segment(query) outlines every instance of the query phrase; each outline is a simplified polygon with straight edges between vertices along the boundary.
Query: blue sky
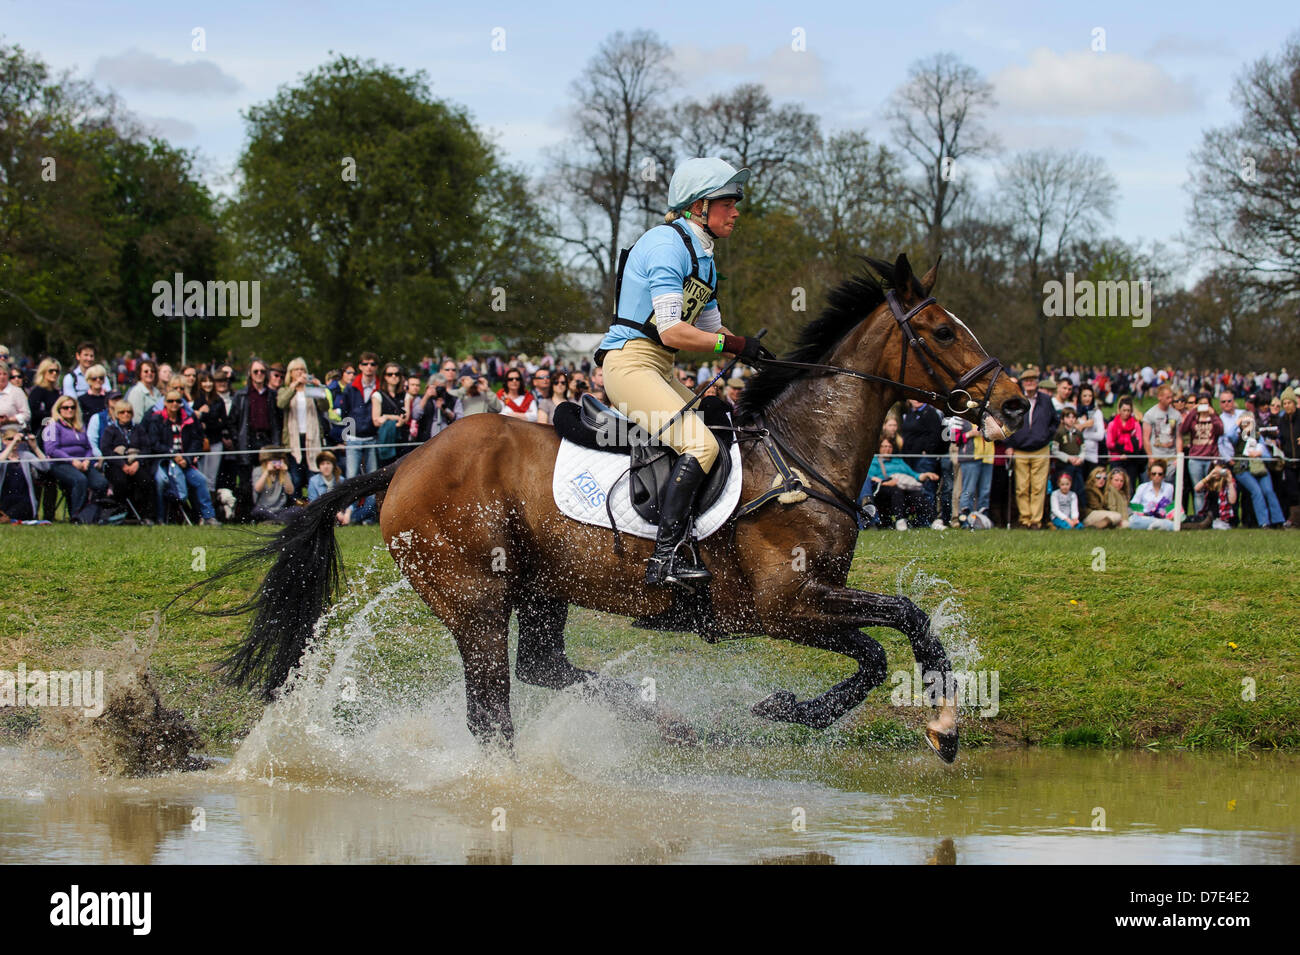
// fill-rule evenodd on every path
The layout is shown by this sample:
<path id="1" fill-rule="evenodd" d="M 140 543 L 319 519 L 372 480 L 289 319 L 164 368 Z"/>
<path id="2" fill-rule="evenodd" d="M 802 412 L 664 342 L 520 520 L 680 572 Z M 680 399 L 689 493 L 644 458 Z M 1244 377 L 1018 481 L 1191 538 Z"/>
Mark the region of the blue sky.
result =
<path id="1" fill-rule="evenodd" d="M 61 69 L 71 68 L 117 90 L 128 108 L 176 145 L 200 150 L 209 182 L 220 189 L 243 143 L 241 112 L 339 51 L 428 73 L 435 95 L 463 104 L 513 161 L 540 172 L 543 149 L 564 140 L 569 85 L 604 38 L 617 29 L 653 28 L 672 47 L 684 94 L 705 95 L 748 81 L 764 82 L 779 102 L 792 101 L 819 115 L 828 129 L 856 128 L 887 141 L 882 108 L 913 60 L 940 51 L 953 51 L 994 83 L 999 103 L 989 122 L 1008 149 L 1051 146 L 1083 149 L 1103 157 L 1121 187 L 1112 232 L 1127 240 L 1172 240 L 1185 226 L 1188 158 L 1206 128 L 1231 122 L 1230 83 L 1247 63 L 1276 51 L 1300 22 L 1293 5 L 1259 0 L 1236 10 L 1208 2 L 1038 3 L 975 0 L 897 5 L 708 3 L 395 3 L 391 2 L 137 3 L 0 0 L 0 35 Z M 192 51 L 192 30 L 204 29 L 206 52 Z M 492 51 L 493 29 L 504 29 L 505 51 Z M 1105 30 L 1105 52 L 1092 51 L 1095 29 Z M 806 51 L 790 49 L 796 28 L 806 37 Z M 991 165 L 969 171 L 987 182 Z"/>

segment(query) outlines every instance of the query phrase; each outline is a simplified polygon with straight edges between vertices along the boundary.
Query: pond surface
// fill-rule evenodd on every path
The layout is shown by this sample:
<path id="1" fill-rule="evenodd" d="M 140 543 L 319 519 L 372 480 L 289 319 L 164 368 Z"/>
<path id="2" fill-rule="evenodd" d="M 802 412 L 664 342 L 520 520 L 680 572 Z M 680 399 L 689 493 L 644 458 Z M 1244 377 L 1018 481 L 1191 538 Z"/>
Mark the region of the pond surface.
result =
<path id="1" fill-rule="evenodd" d="M 742 746 L 672 749 L 621 733 L 521 738 L 518 759 L 480 756 L 430 745 L 409 729 L 391 728 L 388 754 L 334 753 L 333 759 L 267 759 L 251 738 L 233 758 L 208 771 L 147 779 L 94 779 L 74 757 L 46 750 L 0 748 L 0 863 L 723 863 L 1300 863 L 1300 758 L 1270 753 L 1222 754 L 1044 750 L 967 751 L 949 768 L 926 752 Z"/>

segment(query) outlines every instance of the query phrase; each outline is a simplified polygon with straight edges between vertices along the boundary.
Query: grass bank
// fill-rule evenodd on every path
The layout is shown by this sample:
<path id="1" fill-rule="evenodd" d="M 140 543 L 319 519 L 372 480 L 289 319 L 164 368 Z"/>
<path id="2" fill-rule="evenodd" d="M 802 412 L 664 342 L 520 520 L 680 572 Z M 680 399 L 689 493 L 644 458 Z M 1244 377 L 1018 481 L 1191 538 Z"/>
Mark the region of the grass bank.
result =
<path id="1" fill-rule="evenodd" d="M 964 717 L 965 743 L 1232 748 L 1246 746 L 1293 748 L 1300 744 L 1300 604 L 1296 599 L 1295 557 L 1300 535 L 1271 531 L 1157 533 L 1132 531 L 943 533 L 927 531 L 863 533 L 849 582 L 859 588 L 893 592 L 904 567 L 903 588 L 929 611 L 942 605 L 948 639 L 979 654 L 960 653 L 957 665 L 998 673 L 997 715 Z M 4 580 L 0 669 L 75 668 L 128 634 L 140 635 L 170 596 L 229 558 L 228 547 L 248 537 L 237 529 L 52 527 L 0 527 L 0 580 Z M 764 638 L 707 646 L 693 636 L 637 632 L 623 619 L 575 609 L 568 630 L 571 656 L 580 665 L 596 669 L 621 659 L 621 676 L 652 673 L 661 686 L 705 681 L 712 692 L 710 714 L 690 713 L 704 735 L 797 741 L 813 733 L 800 727 L 772 726 L 749 716 L 746 707 L 773 689 L 789 688 L 803 696 L 825 688 L 851 671 L 844 659 Z M 238 620 L 172 614 L 165 619 L 151 663 L 164 703 L 187 714 L 214 751 L 228 750 L 260 716 L 262 706 L 250 693 L 223 687 L 213 675 L 213 662 L 241 630 Z M 894 706 L 889 682 L 828 733 L 842 745 L 915 745 L 925 709 Z M 427 670 L 452 680 L 459 664 L 441 627 L 409 591 L 394 600 L 384 628 Z M 347 528 L 339 533 L 347 565 L 374 564 L 363 585 L 372 591 L 398 577 L 375 528 Z M 891 672 L 911 672 L 913 660 L 900 634 L 874 632 L 888 652 Z M 255 581 L 248 576 L 228 581 L 219 598 L 231 602 L 250 593 Z M 10 736 L 31 724 L 33 713 L 9 710 L 0 719 Z"/>

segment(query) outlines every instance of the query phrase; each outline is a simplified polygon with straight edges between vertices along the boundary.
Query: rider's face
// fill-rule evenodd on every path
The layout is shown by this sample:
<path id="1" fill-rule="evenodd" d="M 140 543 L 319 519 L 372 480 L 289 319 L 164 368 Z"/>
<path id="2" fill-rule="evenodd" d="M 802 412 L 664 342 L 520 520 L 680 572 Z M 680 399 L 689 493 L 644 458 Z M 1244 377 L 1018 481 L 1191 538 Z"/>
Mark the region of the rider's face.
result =
<path id="1" fill-rule="evenodd" d="M 734 229 L 739 213 L 737 206 L 737 200 L 733 198 L 714 199 L 709 202 L 708 219 L 708 225 L 715 235 L 722 238 L 728 237 Z"/>

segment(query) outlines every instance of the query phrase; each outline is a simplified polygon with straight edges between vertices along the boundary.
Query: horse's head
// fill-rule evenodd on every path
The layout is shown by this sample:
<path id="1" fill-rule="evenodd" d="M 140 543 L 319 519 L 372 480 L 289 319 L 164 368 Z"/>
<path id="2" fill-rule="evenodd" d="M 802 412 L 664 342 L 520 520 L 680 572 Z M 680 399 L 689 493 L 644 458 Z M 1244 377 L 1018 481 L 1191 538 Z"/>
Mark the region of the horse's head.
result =
<path id="1" fill-rule="evenodd" d="M 891 287 L 885 303 L 879 307 L 891 327 L 885 348 L 883 365 L 907 389 L 936 393 L 944 400 L 939 409 L 983 427 L 986 438 L 1000 440 L 1019 429 L 1030 406 L 1021 388 L 997 360 L 990 357 L 970 329 L 962 321 L 930 297 L 937 279 L 938 261 L 923 277 L 916 278 L 905 255 L 900 255 L 893 265 L 876 260 L 868 260 Z"/>

